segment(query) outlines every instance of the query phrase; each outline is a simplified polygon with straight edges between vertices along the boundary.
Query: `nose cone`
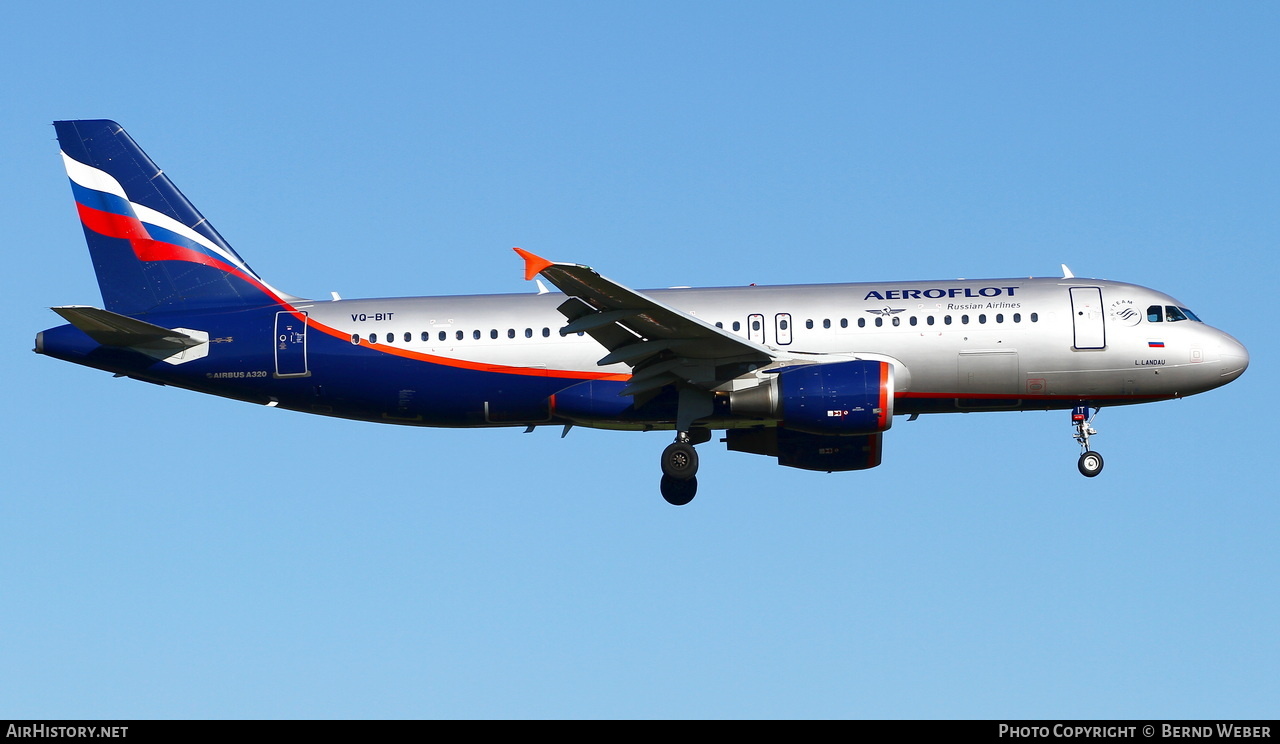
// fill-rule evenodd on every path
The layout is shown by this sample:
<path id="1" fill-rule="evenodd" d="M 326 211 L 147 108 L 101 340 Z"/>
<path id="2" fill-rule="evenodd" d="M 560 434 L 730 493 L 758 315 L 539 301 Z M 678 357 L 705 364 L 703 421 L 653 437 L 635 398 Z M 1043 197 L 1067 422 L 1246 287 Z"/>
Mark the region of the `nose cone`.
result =
<path id="1" fill-rule="evenodd" d="M 1249 354 L 1246 348 L 1237 340 L 1226 334 L 1222 334 L 1220 349 L 1220 364 L 1222 384 L 1235 380 L 1245 371 L 1249 363 Z"/>

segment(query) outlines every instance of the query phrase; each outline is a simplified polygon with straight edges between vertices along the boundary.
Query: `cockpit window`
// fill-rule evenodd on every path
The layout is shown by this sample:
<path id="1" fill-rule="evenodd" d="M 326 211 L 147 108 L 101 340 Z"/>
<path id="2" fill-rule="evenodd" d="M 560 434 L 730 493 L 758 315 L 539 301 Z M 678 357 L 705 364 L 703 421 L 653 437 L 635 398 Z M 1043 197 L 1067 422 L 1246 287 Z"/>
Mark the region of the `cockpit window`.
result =
<path id="1" fill-rule="evenodd" d="M 1167 322 L 1176 322 L 1186 320 L 1191 320 L 1203 323 L 1193 312 L 1188 309 L 1183 307 L 1153 305 L 1148 307 L 1147 312 L 1147 320 L 1152 323 Z"/>

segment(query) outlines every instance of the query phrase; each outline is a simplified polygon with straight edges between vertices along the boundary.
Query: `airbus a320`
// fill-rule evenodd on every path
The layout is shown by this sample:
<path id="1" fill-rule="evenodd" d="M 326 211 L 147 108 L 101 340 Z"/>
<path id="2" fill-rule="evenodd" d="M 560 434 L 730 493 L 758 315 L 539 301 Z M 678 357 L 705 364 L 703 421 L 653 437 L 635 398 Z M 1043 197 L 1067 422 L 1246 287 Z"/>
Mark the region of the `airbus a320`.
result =
<path id="1" fill-rule="evenodd" d="M 442 427 L 586 427 L 674 432 L 661 457 L 661 492 L 668 503 L 687 504 L 697 492 L 698 446 L 718 432 L 729 450 L 775 458 L 781 466 L 827 472 L 863 470 L 880 465 L 883 438 L 896 416 L 977 411 L 1070 410 L 1082 475 L 1098 476 L 1104 460 L 1090 445 L 1099 408 L 1180 398 L 1222 386 L 1242 375 L 1250 359 L 1244 346 L 1167 294 L 1134 284 L 1074 277 L 1064 265 L 1062 277 L 632 290 L 580 264 L 554 262 L 516 247 L 537 290 L 522 294 L 366 299 L 304 299 L 280 291 L 254 272 L 117 123 L 106 120 L 55 121 L 57 136 L 104 304 L 52 307 L 67 323 L 37 334 L 35 352 L 122 376 L 300 412 L 391 424 Z"/>

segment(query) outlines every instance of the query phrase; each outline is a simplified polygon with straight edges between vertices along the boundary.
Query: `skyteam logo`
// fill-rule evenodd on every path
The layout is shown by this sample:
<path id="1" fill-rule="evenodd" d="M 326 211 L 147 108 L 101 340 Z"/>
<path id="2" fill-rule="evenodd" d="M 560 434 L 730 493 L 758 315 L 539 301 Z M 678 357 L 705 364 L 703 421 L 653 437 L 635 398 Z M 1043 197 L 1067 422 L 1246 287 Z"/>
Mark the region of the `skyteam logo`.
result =
<path id="1" fill-rule="evenodd" d="M 1113 302 L 1108 309 L 1109 318 L 1115 323 L 1122 326 L 1134 326 L 1141 320 L 1142 316 L 1141 312 L 1136 308 L 1132 300 L 1124 299 Z"/>

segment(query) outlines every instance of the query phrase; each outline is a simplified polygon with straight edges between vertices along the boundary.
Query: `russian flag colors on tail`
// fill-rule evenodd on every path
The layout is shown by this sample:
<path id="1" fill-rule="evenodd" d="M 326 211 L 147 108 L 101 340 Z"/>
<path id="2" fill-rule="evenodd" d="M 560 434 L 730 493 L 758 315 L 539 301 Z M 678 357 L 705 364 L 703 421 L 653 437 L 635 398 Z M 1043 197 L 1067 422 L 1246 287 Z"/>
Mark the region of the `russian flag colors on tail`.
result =
<path id="1" fill-rule="evenodd" d="M 116 122 L 105 120 L 55 121 L 59 144 L 106 308 L 124 315 L 219 306 L 246 307 L 281 303 L 285 296 L 267 285 L 243 260 Z"/>

